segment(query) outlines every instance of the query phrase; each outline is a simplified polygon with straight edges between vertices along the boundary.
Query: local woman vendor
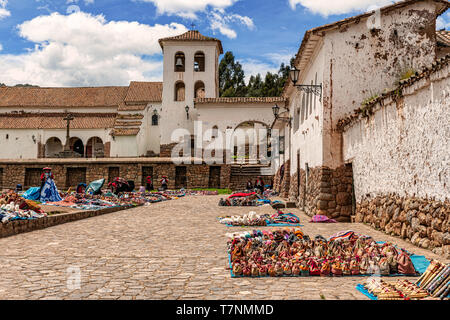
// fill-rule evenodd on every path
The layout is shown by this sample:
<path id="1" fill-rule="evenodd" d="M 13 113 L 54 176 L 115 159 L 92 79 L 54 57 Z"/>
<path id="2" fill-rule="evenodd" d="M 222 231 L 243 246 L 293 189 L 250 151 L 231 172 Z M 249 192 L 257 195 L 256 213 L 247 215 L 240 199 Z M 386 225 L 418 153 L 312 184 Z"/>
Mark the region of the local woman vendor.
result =
<path id="1" fill-rule="evenodd" d="M 61 201 L 62 199 L 59 194 L 58 190 L 54 181 L 54 177 L 51 171 L 51 168 L 47 167 L 43 168 L 43 172 L 41 175 L 40 200 L 42 202 L 54 202 Z"/>
<path id="2" fill-rule="evenodd" d="M 168 180 L 167 176 L 162 176 L 162 179 L 160 180 L 161 184 L 161 188 L 163 191 L 167 190 L 168 186 Z"/>

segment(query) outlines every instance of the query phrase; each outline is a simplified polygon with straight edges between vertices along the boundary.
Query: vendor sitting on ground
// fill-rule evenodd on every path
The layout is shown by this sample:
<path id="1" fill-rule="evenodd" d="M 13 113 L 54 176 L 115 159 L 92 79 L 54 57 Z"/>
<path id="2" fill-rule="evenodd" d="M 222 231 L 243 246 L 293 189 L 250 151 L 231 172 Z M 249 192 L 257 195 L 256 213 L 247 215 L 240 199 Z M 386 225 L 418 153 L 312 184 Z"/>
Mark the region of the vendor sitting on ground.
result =
<path id="1" fill-rule="evenodd" d="M 53 175 L 51 171 L 51 168 L 47 167 L 43 168 L 43 172 L 41 175 L 40 200 L 42 202 L 54 202 L 61 201 L 62 199 L 55 184 Z"/>
<path id="2" fill-rule="evenodd" d="M 262 193 L 260 194 L 264 193 L 264 184 L 263 180 L 261 176 L 258 176 L 255 182 L 255 183 L 254 187 L 260 191 Z"/>
<path id="3" fill-rule="evenodd" d="M 168 189 L 168 183 L 169 181 L 167 176 L 162 176 L 162 179 L 160 180 L 161 184 L 161 188 L 163 192 L 164 191 Z"/>
<path id="4" fill-rule="evenodd" d="M 87 187 L 85 183 L 81 183 L 79 184 L 78 185 L 76 191 L 76 193 L 80 194 L 85 193 L 86 187 Z"/>
<path id="5" fill-rule="evenodd" d="M 246 191 L 247 190 L 249 191 L 253 189 L 253 185 L 251 181 L 252 180 L 248 180 L 246 187 Z"/>
<path id="6" fill-rule="evenodd" d="M 146 179 L 146 191 L 150 191 L 153 190 L 153 185 L 152 178 L 151 176 L 147 176 Z"/>

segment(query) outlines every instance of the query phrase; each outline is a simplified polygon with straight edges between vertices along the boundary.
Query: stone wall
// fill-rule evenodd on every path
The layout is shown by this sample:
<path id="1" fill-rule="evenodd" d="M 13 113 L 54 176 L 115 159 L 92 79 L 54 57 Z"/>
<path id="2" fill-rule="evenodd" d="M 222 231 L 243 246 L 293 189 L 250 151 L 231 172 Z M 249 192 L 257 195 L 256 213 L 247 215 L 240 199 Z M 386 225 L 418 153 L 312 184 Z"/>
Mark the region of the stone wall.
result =
<path id="1" fill-rule="evenodd" d="M 433 250 L 433 252 L 450 258 L 450 202 L 447 200 L 441 201 L 424 198 L 410 197 L 402 197 L 396 194 L 384 195 L 386 196 L 368 197 L 357 204 L 355 221 L 366 223 L 391 235 L 397 236 L 407 240 L 420 247 Z"/>
<path id="2" fill-rule="evenodd" d="M 308 173 L 301 168 L 300 175 L 294 174 L 290 179 L 290 189 L 289 193 L 290 199 L 296 201 L 297 206 L 305 211 L 310 216 L 318 214 L 327 216 L 341 222 L 349 222 L 353 211 L 352 196 L 352 171 L 351 166 L 342 166 L 334 170 L 327 167 L 323 167 L 309 168 Z M 298 176 L 300 176 L 300 190 L 298 190 Z"/>
<path id="3" fill-rule="evenodd" d="M 127 180 L 134 180 L 136 188 L 140 186 L 142 182 L 142 167 L 153 167 L 153 180 L 155 188 L 161 187 L 160 181 L 165 174 L 169 179 L 169 188 L 175 188 L 176 170 L 176 165 L 170 162 L 162 163 L 141 161 L 137 160 L 134 163 L 118 162 L 110 161 L 106 162 L 93 160 L 84 162 L 80 161 L 66 161 L 62 164 L 60 160 L 53 162 L 49 159 L 38 164 L 26 162 L 22 163 L 18 161 L 14 163 L 0 163 L 0 168 L 2 187 L 6 189 L 13 189 L 19 183 L 25 186 L 25 174 L 26 168 L 33 168 L 42 169 L 43 167 L 50 166 L 54 175 L 57 186 L 62 190 L 69 189 L 68 183 L 67 168 L 86 168 L 86 181 L 80 181 L 76 183 L 82 182 L 87 183 L 103 178 L 108 182 L 109 178 L 109 167 L 115 167 L 119 168 L 119 176 Z M 209 170 L 210 166 L 206 164 L 191 164 L 189 165 L 181 165 L 186 167 L 187 188 L 209 188 Z M 230 184 L 231 166 L 227 165 L 216 165 L 221 167 L 220 178 L 220 188 L 228 188 Z"/>
<path id="4" fill-rule="evenodd" d="M 160 157 L 171 157 L 172 149 L 178 144 L 176 143 L 173 143 L 169 144 L 161 144 L 160 147 Z"/>
<path id="5" fill-rule="evenodd" d="M 290 160 L 287 160 L 285 163 L 284 175 L 283 179 L 281 183 L 280 190 L 280 196 L 283 198 L 288 198 L 289 194 L 290 182 Z"/>

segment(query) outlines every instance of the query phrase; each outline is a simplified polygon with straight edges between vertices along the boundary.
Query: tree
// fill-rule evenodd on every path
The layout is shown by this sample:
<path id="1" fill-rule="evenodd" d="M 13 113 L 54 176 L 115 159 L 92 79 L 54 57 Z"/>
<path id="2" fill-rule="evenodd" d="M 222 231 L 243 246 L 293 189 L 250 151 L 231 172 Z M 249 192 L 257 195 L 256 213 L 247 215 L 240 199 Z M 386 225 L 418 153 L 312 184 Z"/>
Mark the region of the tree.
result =
<path id="1" fill-rule="evenodd" d="M 235 61 L 235 58 L 232 52 L 228 51 L 225 54 L 220 63 L 219 68 L 219 88 L 220 96 L 227 97 L 245 96 L 246 94 L 247 88 L 244 80 L 245 78 L 244 72 L 240 63 Z"/>

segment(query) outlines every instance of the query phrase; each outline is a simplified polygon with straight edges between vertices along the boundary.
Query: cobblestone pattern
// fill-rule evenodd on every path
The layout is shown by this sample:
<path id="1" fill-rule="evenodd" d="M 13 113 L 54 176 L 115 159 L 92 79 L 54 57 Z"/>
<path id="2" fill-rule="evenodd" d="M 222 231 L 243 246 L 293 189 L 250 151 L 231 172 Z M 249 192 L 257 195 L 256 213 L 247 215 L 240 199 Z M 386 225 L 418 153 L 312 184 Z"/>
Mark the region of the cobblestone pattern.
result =
<path id="1" fill-rule="evenodd" d="M 227 258 L 225 233 L 253 229 L 249 228 L 229 228 L 217 222 L 216 217 L 222 215 L 244 214 L 251 210 L 259 212 L 274 212 L 267 206 L 254 208 L 232 207 L 221 207 L 217 205 L 220 196 L 197 196 L 159 203 L 65 224 L 46 229 L 18 235 L 0 240 L 1 251 L 0 262 L 2 273 L 0 280 L 0 299 L 256 299 L 321 299 L 321 294 L 326 299 L 368 299 L 355 289 L 356 284 L 363 281 L 365 277 L 339 278 L 312 277 L 308 278 L 231 278 Z M 380 241 L 392 241 L 412 252 L 424 255 L 428 258 L 441 258 L 428 250 L 416 247 L 405 241 L 385 234 L 363 224 L 308 224 L 309 217 L 292 208 L 293 213 L 298 214 L 305 225 L 302 229 L 309 235 L 321 234 L 327 237 L 338 231 L 349 229 L 371 235 Z M 67 287 L 74 284 L 72 270 L 80 269 L 80 288 Z"/>
<path id="2" fill-rule="evenodd" d="M 28 220 L 17 220 L 11 221 L 7 223 L 0 223 L 0 238 L 7 237 L 21 233 L 29 232 L 54 226 L 65 223 L 88 218 L 119 211 L 124 209 L 119 207 L 115 207 L 111 208 L 107 208 L 100 210 L 87 210 L 65 213 L 57 214 L 38 219 Z"/>

